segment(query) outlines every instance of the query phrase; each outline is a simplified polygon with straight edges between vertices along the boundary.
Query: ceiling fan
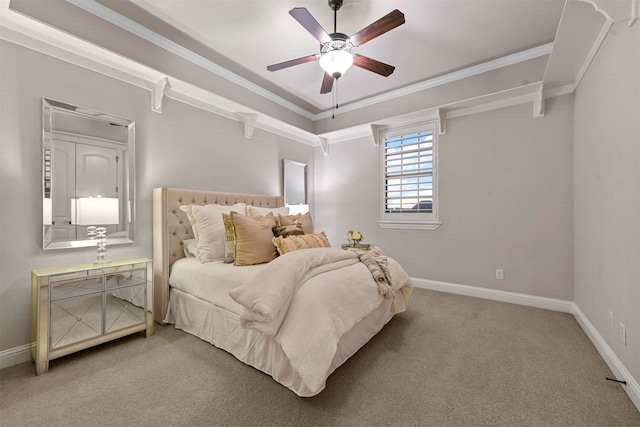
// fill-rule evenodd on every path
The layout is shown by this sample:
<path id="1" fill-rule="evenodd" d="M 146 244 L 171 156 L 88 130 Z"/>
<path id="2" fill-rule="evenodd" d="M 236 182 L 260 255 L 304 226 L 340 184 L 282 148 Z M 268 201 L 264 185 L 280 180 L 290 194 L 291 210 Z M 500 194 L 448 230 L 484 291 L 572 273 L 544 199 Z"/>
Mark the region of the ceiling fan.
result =
<path id="1" fill-rule="evenodd" d="M 334 33 L 328 34 L 305 8 L 301 7 L 290 10 L 289 14 L 295 19 L 315 38 L 320 42 L 320 53 L 299 58 L 268 66 L 267 70 L 274 71 L 309 62 L 319 60 L 321 66 L 325 72 L 323 78 L 320 93 L 325 94 L 332 91 L 334 81 L 342 76 L 348 69 L 351 64 L 386 77 L 393 73 L 395 67 L 365 56 L 351 53 L 351 49 L 359 46 L 405 23 L 404 14 L 396 9 L 358 32 L 349 37 L 345 34 L 337 32 L 337 12 L 343 4 L 343 0 L 328 0 L 329 7 L 334 11 Z"/>

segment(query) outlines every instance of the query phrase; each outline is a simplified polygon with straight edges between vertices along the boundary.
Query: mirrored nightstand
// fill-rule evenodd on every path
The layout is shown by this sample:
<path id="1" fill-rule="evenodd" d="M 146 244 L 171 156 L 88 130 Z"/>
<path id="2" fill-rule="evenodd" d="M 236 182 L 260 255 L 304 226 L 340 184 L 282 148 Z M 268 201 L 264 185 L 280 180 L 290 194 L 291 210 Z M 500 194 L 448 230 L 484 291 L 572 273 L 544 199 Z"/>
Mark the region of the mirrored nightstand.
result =
<path id="1" fill-rule="evenodd" d="M 112 262 L 103 266 L 88 264 L 65 267 L 36 270 L 32 271 L 32 298 L 31 351 L 38 375 L 47 372 L 50 360 L 130 334 L 142 331 L 148 338 L 153 332 L 152 295 L 152 260 L 140 258 Z"/>

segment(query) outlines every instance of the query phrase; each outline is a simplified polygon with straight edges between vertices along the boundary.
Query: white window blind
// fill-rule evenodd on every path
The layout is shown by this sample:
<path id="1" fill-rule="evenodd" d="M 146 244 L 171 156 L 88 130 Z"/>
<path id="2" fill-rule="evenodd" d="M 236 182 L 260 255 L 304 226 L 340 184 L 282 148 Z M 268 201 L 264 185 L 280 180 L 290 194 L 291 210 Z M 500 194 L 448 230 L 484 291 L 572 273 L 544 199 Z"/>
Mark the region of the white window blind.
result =
<path id="1" fill-rule="evenodd" d="M 381 215 L 380 226 L 387 228 L 421 228 L 434 229 L 441 225 L 437 221 L 437 202 L 436 157 L 437 131 L 434 123 L 424 123 L 417 125 L 396 129 L 389 129 L 383 132 L 381 152 Z"/>
<path id="2" fill-rule="evenodd" d="M 384 168 L 385 172 L 385 211 L 401 213 L 433 213 L 433 131 L 429 130 L 393 137 L 385 138 Z"/>

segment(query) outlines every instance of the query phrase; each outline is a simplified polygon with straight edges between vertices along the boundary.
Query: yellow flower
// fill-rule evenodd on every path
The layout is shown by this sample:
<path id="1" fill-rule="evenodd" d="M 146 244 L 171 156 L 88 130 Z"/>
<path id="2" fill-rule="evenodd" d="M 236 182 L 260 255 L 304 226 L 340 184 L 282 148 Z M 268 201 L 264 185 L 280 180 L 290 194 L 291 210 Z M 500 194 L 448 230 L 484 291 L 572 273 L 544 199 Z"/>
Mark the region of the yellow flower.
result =
<path id="1" fill-rule="evenodd" d="M 363 240 L 363 236 L 359 231 L 355 230 L 349 230 L 347 234 L 347 239 L 350 240 L 360 241 Z"/>

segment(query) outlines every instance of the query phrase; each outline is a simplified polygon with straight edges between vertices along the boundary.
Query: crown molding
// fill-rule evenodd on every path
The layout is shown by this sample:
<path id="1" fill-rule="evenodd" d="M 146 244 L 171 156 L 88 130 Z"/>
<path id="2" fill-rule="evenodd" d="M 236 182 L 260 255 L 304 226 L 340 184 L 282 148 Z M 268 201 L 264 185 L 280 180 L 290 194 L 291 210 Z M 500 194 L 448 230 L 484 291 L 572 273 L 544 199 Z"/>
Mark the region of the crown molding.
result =
<path id="1" fill-rule="evenodd" d="M 93 0 L 66 0 L 70 3 L 151 43 L 177 56 L 203 68 L 235 84 L 263 97 L 308 119 L 313 120 L 314 115 L 310 112 L 279 96 L 249 81 L 182 46 L 131 20 Z"/>
<path id="2" fill-rule="evenodd" d="M 594 6 L 595 11 L 602 14 L 607 21 L 617 22 L 629 20 L 628 26 L 632 26 L 636 22 L 639 17 L 640 11 L 640 0 L 577 0 Z"/>
<path id="3" fill-rule="evenodd" d="M 421 121 L 430 120 L 437 121 L 439 134 L 446 134 L 446 120 L 467 116 L 523 104 L 532 103 L 533 109 L 532 118 L 541 117 L 540 112 L 544 112 L 544 103 L 546 99 L 573 93 L 575 89 L 573 85 L 569 85 L 545 89 L 541 81 L 517 87 L 483 95 L 413 112 L 399 116 L 377 121 L 371 124 L 364 124 L 322 134 L 324 138 L 332 144 L 360 138 L 373 136 L 374 145 L 379 145 L 379 132 L 392 126 L 403 126 Z"/>
<path id="4" fill-rule="evenodd" d="M 361 137 L 371 137 L 371 123 L 365 123 L 347 128 L 320 134 L 304 130 L 181 80 L 174 79 L 141 64 L 24 16 L 8 8 L 9 0 L 0 0 L 0 38 L 39 52 L 117 79 L 150 91 L 153 111 L 162 112 L 162 99 L 167 97 L 245 124 L 245 136 L 251 136 L 256 128 L 314 147 L 321 147 L 324 153 L 328 155 L 328 145 Z M 540 83 L 523 86 L 410 113 L 382 120 L 382 124 L 400 124 L 418 120 L 434 114 L 439 118 L 441 134 L 445 132 L 447 119 L 527 102 L 533 102 L 532 88 Z M 341 106 L 341 111 L 352 111 L 511 65 L 550 54 L 553 49 L 553 42 L 538 47 L 483 63 L 367 99 Z M 184 54 L 183 58 L 208 62 L 210 70 L 262 96 L 269 96 L 269 92 L 166 39 L 92 0 L 66 0 L 90 12 L 108 16 L 110 21 L 124 29 L 138 32 L 147 40 Z M 316 121 L 330 116 L 330 111 L 313 115 L 304 109 L 304 116 Z M 538 101 L 550 96 L 557 96 L 545 89 Z M 247 117 L 251 117 L 250 123 L 243 120 Z M 522 97 L 522 90 L 528 95 Z"/>
<path id="5" fill-rule="evenodd" d="M 218 65 L 201 56 L 100 4 L 93 0 L 66 0 L 70 3 L 147 41 L 171 53 L 195 64 L 227 80 L 298 114 L 313 121 L 317 121 L 331 117 L 333 111 L 329 110 L 315 114 L 294 104 Z M 341 105 L 341 113 L 353 111 L 396 98 L 491 71 L 521 62 L 550 54 L 553 48 L 553 42 L 470 67 L 393 91 L 387 93 L 351 103 Z"/>
<path id="6" fill-rule="evenodd" d="M 550 43 L 513 54 L 453 72 L 392 91 L 356 102 L 340 105 L 341 113 L 352 111 L 397 98 L 457 81 L 466 78 L 471 77 L 529 60 L 550 54 L 553 49 L 553 43 Z M 332 112 L 330 110 L 316 114 L 315 120 L 325 119 L 331 117 Z"/>

